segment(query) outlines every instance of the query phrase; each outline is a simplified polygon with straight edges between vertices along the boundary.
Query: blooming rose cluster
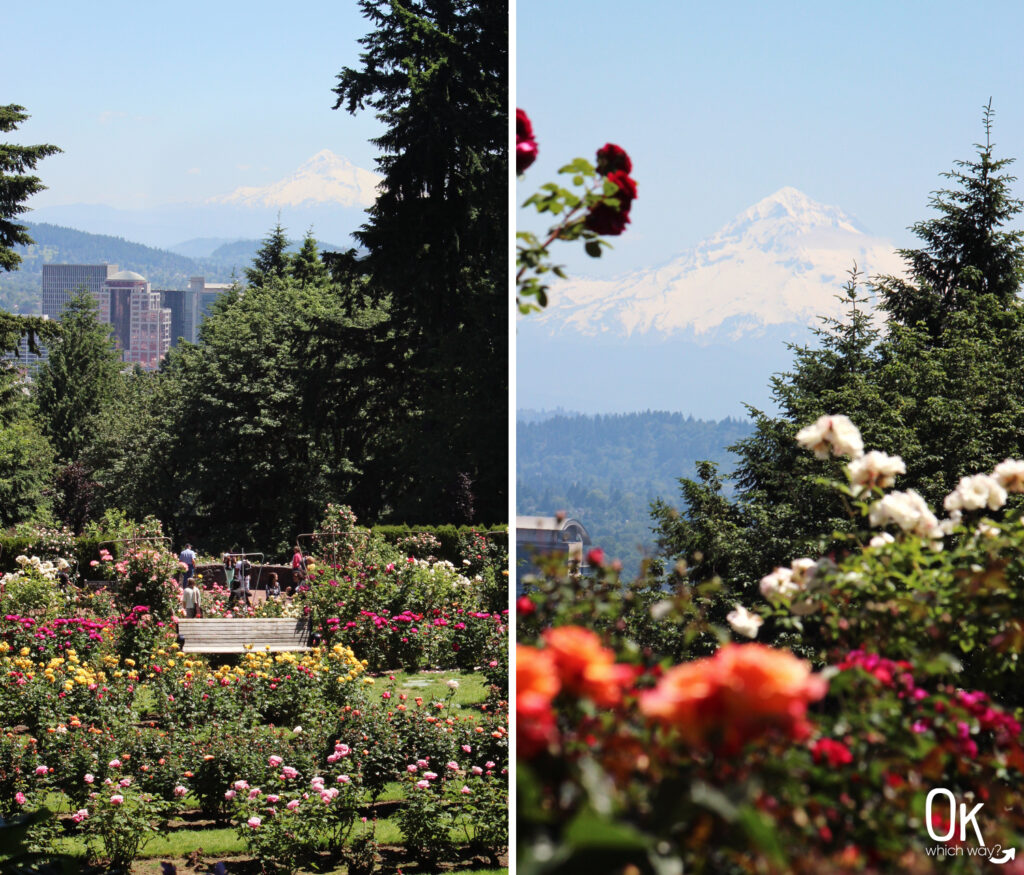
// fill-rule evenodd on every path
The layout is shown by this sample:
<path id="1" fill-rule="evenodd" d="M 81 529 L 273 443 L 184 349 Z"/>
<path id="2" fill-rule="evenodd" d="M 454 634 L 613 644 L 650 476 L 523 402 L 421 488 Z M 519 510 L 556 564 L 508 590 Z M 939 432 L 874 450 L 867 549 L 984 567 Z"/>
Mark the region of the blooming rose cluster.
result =
<path id="1" fill-rule="evenodd" d="M 747 742 L 774 728 L 784 732 L 794 739 L 806 738 L 811 732 L 805 713 L 809 704 L 822 698 L 827 691 L 827 682 L 821 675 L 813 674 L 808 663 L 787 652 L 756 644 L 724 645 L 711 657 L 683 664 L 667 671 L 654 689 L 641 693 L 640 710 L 647 717 L 678 732 L 687 742 L 725 752 L 736 752 Z"/>
<path id="2" fill-rule="evenodd" d="M 630 212 L 633 200 L 637 198 L 637 184 L 629 175 L 632 169 L 632 163 L 627 153 L 618 145 L 609 143 L 597 151 L 597 171 L 607 182 L 615 185 L 615 192 L 607 196 L 615 199 L 617 206 L 605 201 L 594 206 L 588 214 L 585 221 L 586 227 L 599 234 L 611 236 L 621 235 L 630 221 Z"/>
<path id="3" fill-rule="evenodd" d="M 518 749 L 522 756 L 531 757 L 558 739 L 552 702 L 560 692 L 590 700 L 602 707 L 614 707 L 621 703 L 625 691 L 631 686 L 636 674 L 634 667 L 615 663 L 615 653 L 602 645 L 599 636 L 591 630 L 576 626 L 565 626 L 547 630 L 543 636 L 545 647 L 540 649 L 517 644 L 516 662 Z"/>
<path id="4" fill-rule="evenodd" d="M 961 478 L 955 490 L 944 498 L 944 508 L 949 511 L 966 511 L 982 509 L 997 510 L 1005 504 L 1007 497 L 1007 491 L 994 476 L 982 473 Z"/>

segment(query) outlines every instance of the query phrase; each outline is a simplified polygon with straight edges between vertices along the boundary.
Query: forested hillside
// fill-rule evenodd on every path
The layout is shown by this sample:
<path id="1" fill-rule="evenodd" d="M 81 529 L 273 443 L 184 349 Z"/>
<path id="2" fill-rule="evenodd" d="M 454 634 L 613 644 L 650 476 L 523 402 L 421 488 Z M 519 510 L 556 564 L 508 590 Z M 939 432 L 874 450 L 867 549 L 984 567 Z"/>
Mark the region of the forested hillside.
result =
<path id="1" fill-rule="evenodd" d="M 697 460 L 719 461 L 723 470 L 731 470 L 733 458 L 724 448 L 751 434 L 751 424 L 744 420 L 704 421 L 678 413 L 649 411 L 640 413 L 604 415 L 560 415 L 537 422 L 538 416 L 517 423 L 517 514 L 549 514 L 562 510 L 582 521 L 608 556 L 623 559 L 627 573 L 635 573 L 645 550 L 649 552 L 653 543 L 649 506 L 656 497 L 674 500 L 678 492 L 678 477 L 693 476 Z"/>
<path id="2" fill-rule="evenodd" d="M 41 304 L 41 278 L 43 265 L 49 263 L 92 264 L 110 263 L 139 273 L 152 283 L 153 288 L 187 288 L 190 277 L 203 275 L 210 282 L 229 282 L 234 264 L 222 259 L 210 258 L 196 259 L 111 236 L 95 234 L 53 225 L 25 222 L 35 244 L 14 247 L 22 258 L 20 269 L 0 277 L 0 308 L 10 312 L 39 313 Z M 237 259 L 237 274 L 251 262 L 251 256 L 247 250 L 247 257 Z M 258 248 L 259 240 L 251 248 Z"/>

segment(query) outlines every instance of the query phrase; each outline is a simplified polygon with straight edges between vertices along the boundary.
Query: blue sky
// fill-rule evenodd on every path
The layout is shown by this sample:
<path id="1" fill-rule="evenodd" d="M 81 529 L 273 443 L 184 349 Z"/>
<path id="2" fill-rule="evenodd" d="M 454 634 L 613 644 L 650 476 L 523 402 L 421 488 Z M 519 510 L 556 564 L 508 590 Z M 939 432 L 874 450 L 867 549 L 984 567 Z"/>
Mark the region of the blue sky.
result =
<path id="1" fill-rule="evenodd" d="M 333 109 L 335 76 L 345 65 L 358 66 L 359 40 L 369 29 L 355 2 L 306 1 L 294 5 L 233 0 L 149 4 L 137 2 L 60 2 L 7 4 L 2 15 L 6 36 L 0 58 L 0 102 L 24 105 L 32 118 L 7 140 L 24 144 L 49 142 L 66 150 L 38 164 L 37 172 L 49 189 L 32 200 L 32 206 L 96 202 L 118 207 L 148 207 L 178 201 L 196 201 L 231 191 L 239 185 L 262 185 L 285 176 L 325 147 L 370 170 L 377 152 L 367 139 L 381 132 L 371 110 L 354 117 Z"/>
<path id="2" fill-rule="evenodd" d="M 558 251 L 556 258 L 578 273 L 602 276 L 662 263 L 717 230 L 737 213 L 783 186 L 792 185 L 820 202 L 841 206 L 874 232 L 902 246 L 914 243 L 906 227 L 929 216 L 928 199 L 954 161 L 974 156 L 973 144 L 982 139 L 981 111 L 991 95 L 996 113 L 993 139 L 999 156 L 1024 158 L 1024 68 L 1019 38 L 1024 29 L 1024 4 L 1009 2 L 796 2 L 678 2 L 653 0 L 630 7 L 601 0 L 517 0 L 517 105 L 531 114 L 541 155 L 517 189 L 520 202 L 571 156 L 588 156 L 607 141 L 618 142 L 632 154 L 639 193 L 629 230 L 600 262 Z M 1024 175 L 1024 163 L 1011 168 Z"/>

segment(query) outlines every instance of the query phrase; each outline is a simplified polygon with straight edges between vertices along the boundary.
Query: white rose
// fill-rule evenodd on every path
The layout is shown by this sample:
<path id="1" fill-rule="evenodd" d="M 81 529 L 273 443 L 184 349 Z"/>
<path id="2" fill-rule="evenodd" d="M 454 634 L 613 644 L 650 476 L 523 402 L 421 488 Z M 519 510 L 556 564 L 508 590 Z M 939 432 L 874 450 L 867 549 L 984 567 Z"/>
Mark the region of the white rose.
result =
<path id="1" fill-rule="evenodd" d="M 890 456 L 882 452 L 873 450 L 859 458 L 855 458 L 846 467 L 847 472 L 854 494 L 859 494 L 866 489 L 875 488 L 888 488 L 894 485 L 896 475 L 906 473 L 906 468 L 901 456 Z"/>
<path id="2" fill-rule="evenodd" d="M 869 521 L 872 526 L 881 526 L 891 523 L 898 525 L 903 531 L 923 537 L 936 539 L 942 537 L 943 533 L 938 521 L 922 497 L 914 489 L 903 492 L 894 492 L 887 495 L 872 505 L 869 514 Z"/>
<path id="3" fill-rule="evenodd" d="M 734 631 L 738 634 L 752 639 L 757 636 L 759 629 L 763 623 L 763 618 L 756 614 L 751 613 L 743 606 L 737 604 L 732 612 L 728 614 L 726 619 Z"/>
<path id="4" fill-rule="evenodd" d="M 1007 459 L 994 468 L 993 476 L 999 484 L 1009 492 L 1014 493 L 1024 492 L 1024 461 Z"/>
<path id="5" fill-rule="evenodd" d="M 947 510 L 976 510 L 987 507 L 991 510 L 996 510 L 1006 504 L 1007 492 L 995 477 L 985 474 L 976 474 L 971 476 L 963 477 L 954 491 L 945 497 L 944 506 Z"/>

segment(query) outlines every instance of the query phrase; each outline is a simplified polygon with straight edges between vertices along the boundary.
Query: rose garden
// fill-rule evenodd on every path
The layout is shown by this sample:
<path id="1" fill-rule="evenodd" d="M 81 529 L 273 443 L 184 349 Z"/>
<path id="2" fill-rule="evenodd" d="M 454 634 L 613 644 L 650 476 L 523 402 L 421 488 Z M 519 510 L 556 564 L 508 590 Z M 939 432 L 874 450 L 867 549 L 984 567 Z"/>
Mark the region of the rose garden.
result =
<path id="1" fill-rule="evenodd" d="M 270 652 L 251 645 L 239 654 L 190 653 L 178 634 L 180 565 L 153 528 L 103 549 L 81 575 L 62 586 L 59 573 L 74 568 L 76 541 L 59 533 L 40 533 L 33 549 L 11 560 L 0 603 L 0 802 L 7 864 L 29 871 L 228 871 L 249 872 L 496 871 L 507 863 L 507 555 L 504 538 L 468 532 L 461 535 L 455 560 L 439 558 L 441 542 L 431 534 L 412 535 L 394 544 L 355 526 L 351 515 L 335 507 L 333 520 L 346 526 L 313 543 L 308 578 L 294 597 L 230 606 L 227 592 L 214 583 L 203 591 L 203 618 L 293 616 L 311 620 L 312 646 L 307 650 Z M 85 586 L 85 577 L 108 584 Z"/>

